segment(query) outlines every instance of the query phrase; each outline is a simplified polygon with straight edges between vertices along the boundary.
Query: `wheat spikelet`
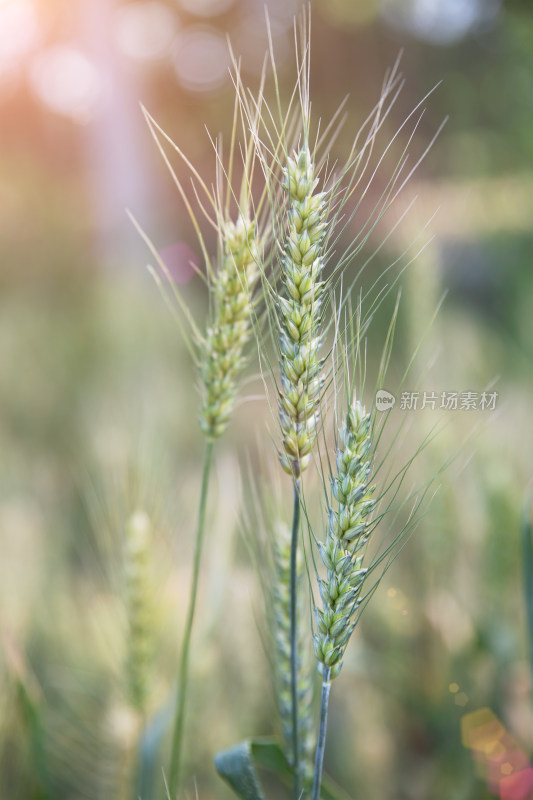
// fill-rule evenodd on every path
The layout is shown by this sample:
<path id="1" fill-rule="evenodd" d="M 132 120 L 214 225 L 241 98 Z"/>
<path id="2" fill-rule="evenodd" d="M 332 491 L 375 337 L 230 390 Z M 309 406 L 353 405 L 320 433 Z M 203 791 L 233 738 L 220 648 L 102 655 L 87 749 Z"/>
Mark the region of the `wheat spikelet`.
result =
<path id="1" fill-rule="evenodd" d="M 321 280 L 323 261 L 321 253 L 326 230 L 327 201 L 325 192 L 315 192 L 318 182 L 309 148 L 305 144 L 296 155 L 288 160 L 284 175 L 284 185 L 289 197 L 287 242 L 281 266 L 281 280 L 287 296 L 278 295 L 277 302 L 279 314 L 281 362 L 281 385 L 279 401 L 279 414 L 284 446 L 279 458 L 284 470 L 298 479 L 309 463 L 311 450 L 316 438 L 321 384 L 320 336 L 320 318 L 323 294 L 323 284 Z"/>
<path id="2" fill-rule="evenodd" d="M 361 601 L 361 590 L 368 570 L 363 565 L 366 547 L 372 526 L 371 517 L 375 504 L 370 478 L 372 471 L 372 427 L 371 418 L 357 399 L 349 409 L 344 423 L 339 432 L 339 440 L 336 452 L 337 473 L 332 482 L 333 495 L 337 503 L 337 510 L 330 509 L 328 531 L 325 544 L 319 543 L 320 556 L 327 570 L 326 579 L 320 579 L 319 586 L 323 607 L 316 610 L 317 631 L 314 637 L 315 654 L 323 670 L 330 670 L 331 678 L 339 674 L 346 646 L 355 625 L 355 615 Z"/>

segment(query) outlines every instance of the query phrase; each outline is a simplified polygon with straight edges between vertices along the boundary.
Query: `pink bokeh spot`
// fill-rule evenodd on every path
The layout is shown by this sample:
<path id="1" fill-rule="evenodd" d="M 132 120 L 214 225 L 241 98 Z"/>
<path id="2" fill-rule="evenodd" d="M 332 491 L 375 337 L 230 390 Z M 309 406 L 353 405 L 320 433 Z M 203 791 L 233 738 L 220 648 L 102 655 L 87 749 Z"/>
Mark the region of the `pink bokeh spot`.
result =
<path id="1" fill-rule="evenodd" d="M 166 268 L 167 273 L 166 276 L 172 281 L 178 284 L 185 284 L 190 281 L 199 265 L 199 260 L 196 254 L 185 242 L 179 241 L 159 250 L 159 254 Z"/>
<path id="2" fill-rule="evenodd" d="M 499 787 L 501 800 L 533 800 L 533 768 L 529 767 L 504 777 L 500 780 Z"/>
<path id="3" fill-rule="evenodd" d="M 488 758 L 488 775 L 487 782 L 490 790 L 494 795 L 501 791 L 501 781 L 520 775 L 530 768 L 528 759 L 525 753 L 514 745 L 514 749 L 507 749 L 500 754 L 495 754 Z M 509 795 L 509 800 L 514 796 Z M 522 794 L 517 796 L 521 798 Z"/>
<path id="4" fill-rule="evenodd" d="M 499 796 L 501 800 L 533 800 L 533 769 L 526 754 L 518 745 L 491 709 L 485 707 L 464 715 L 461 721 L 461 739 L 464 746 L 469 748 L 477 769 L 477 774 L 485 780 L 491 793 Z"/>

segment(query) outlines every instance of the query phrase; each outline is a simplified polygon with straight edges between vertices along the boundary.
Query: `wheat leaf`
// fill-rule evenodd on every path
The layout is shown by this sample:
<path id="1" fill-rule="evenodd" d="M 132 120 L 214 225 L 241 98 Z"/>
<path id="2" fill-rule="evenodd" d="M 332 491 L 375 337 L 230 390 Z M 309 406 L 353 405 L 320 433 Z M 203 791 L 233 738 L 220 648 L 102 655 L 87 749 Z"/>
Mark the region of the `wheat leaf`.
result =
<path id="1" fill-rule="evenodd" d="M 281 779 L 290 784 L 293 776 L 292 769 L 287 759 L 281 744 L 276 738 L 266 738 L 255 739 L 250 742 L 253 761 L 255 766 L 268 770 L 274 773 Z M 321 790 L 321 800 L 350 800 L 349 796 L 328 777 L 324 775 Z"/>
<path id="2" fill-rule="evenodd" d="M 264 800 L 257 776 L 254 767 L 252 755 L 252 743 L 248 740 L 217 754 L 214 759 L 215 767 L 220 776 L 225 780 L 241 800 Z"/>
<path id="3" fill-rule="evenodd" d="M 263 737 L 245 741 L 220 753 L 215 756 L 215 766 L 219 774 L 231 787 L 242 800 L 264 800 L 256 770 L 263 769 L 273 773 L 283 782 L 288 785 L 292 784 L 293 772 L 290 764 L 278 739 L 271 737 Z M 350 800 L 349 796 L 328 777 L 324 776 L 321 788 L 321 800 Z"/>

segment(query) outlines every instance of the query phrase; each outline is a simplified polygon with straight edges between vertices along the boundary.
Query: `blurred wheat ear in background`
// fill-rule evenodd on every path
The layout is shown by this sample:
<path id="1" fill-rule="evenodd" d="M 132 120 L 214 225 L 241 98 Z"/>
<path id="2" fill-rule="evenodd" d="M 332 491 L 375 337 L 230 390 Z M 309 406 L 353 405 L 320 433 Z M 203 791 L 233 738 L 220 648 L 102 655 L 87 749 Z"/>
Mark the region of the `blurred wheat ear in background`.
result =
<path id="1" fill-rule="evenodd" d="M 152 527 L 148 514 L 138 509 L 131 515 L 126 527 L 124 555 L 126 602 L 128 617 L 128 647 L 126 663 L 128 679 L 128 696 L 131 704 L 143 717 L 146 712 L 146 701 L 149 690 L 154 647 L 153 634 L 153 594 L 154 590 L 150 565 L 152 546 Z"/>

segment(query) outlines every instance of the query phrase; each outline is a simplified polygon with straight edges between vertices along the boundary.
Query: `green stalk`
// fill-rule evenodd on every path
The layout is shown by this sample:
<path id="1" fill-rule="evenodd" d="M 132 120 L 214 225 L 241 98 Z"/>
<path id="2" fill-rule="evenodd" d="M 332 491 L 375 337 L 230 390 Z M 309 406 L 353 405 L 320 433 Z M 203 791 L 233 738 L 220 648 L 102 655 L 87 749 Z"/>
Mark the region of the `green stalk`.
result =
<path id="1" fill-rule="evenodd" d="M 321 696 L 321 701 L 320 722 L 318 738 L 315 761 L 315 767 L 312 792 L 312 800 L 319 800 L 320 796 L 323 765 L 326 739 L 329 698 L 331 686 L 331 668 L 324 668 Z"/>
<path id="2" fill-rule="evenodd" d="M 294 800 L 299 800 L 301 788 L 300 763 L 299 725 L 298 702 L 298 658 L 297 635 L 297 557 L 300 514 L 300 480 L 294 479 L 294 497 L 290 560 L 290 653 L 291 687 L 292 735 L 293 750 Z"/>
<path id="3" fill-rule="evenodd" d="M 193 574 L 186 624 L 183 639 L 178 679 L 178 689 L 168 785 L 170 797 L 174 800 L 177 796 L 180 785 L 183 742 L 183 734 L 185 718 L 189 667 L 189 652 L 196 605 L 198 584 L 205 526 L 205 515 L 214 441 L 208 437 L 205 448 L 202 484 L 201 490 L 193 567 Z"/>

